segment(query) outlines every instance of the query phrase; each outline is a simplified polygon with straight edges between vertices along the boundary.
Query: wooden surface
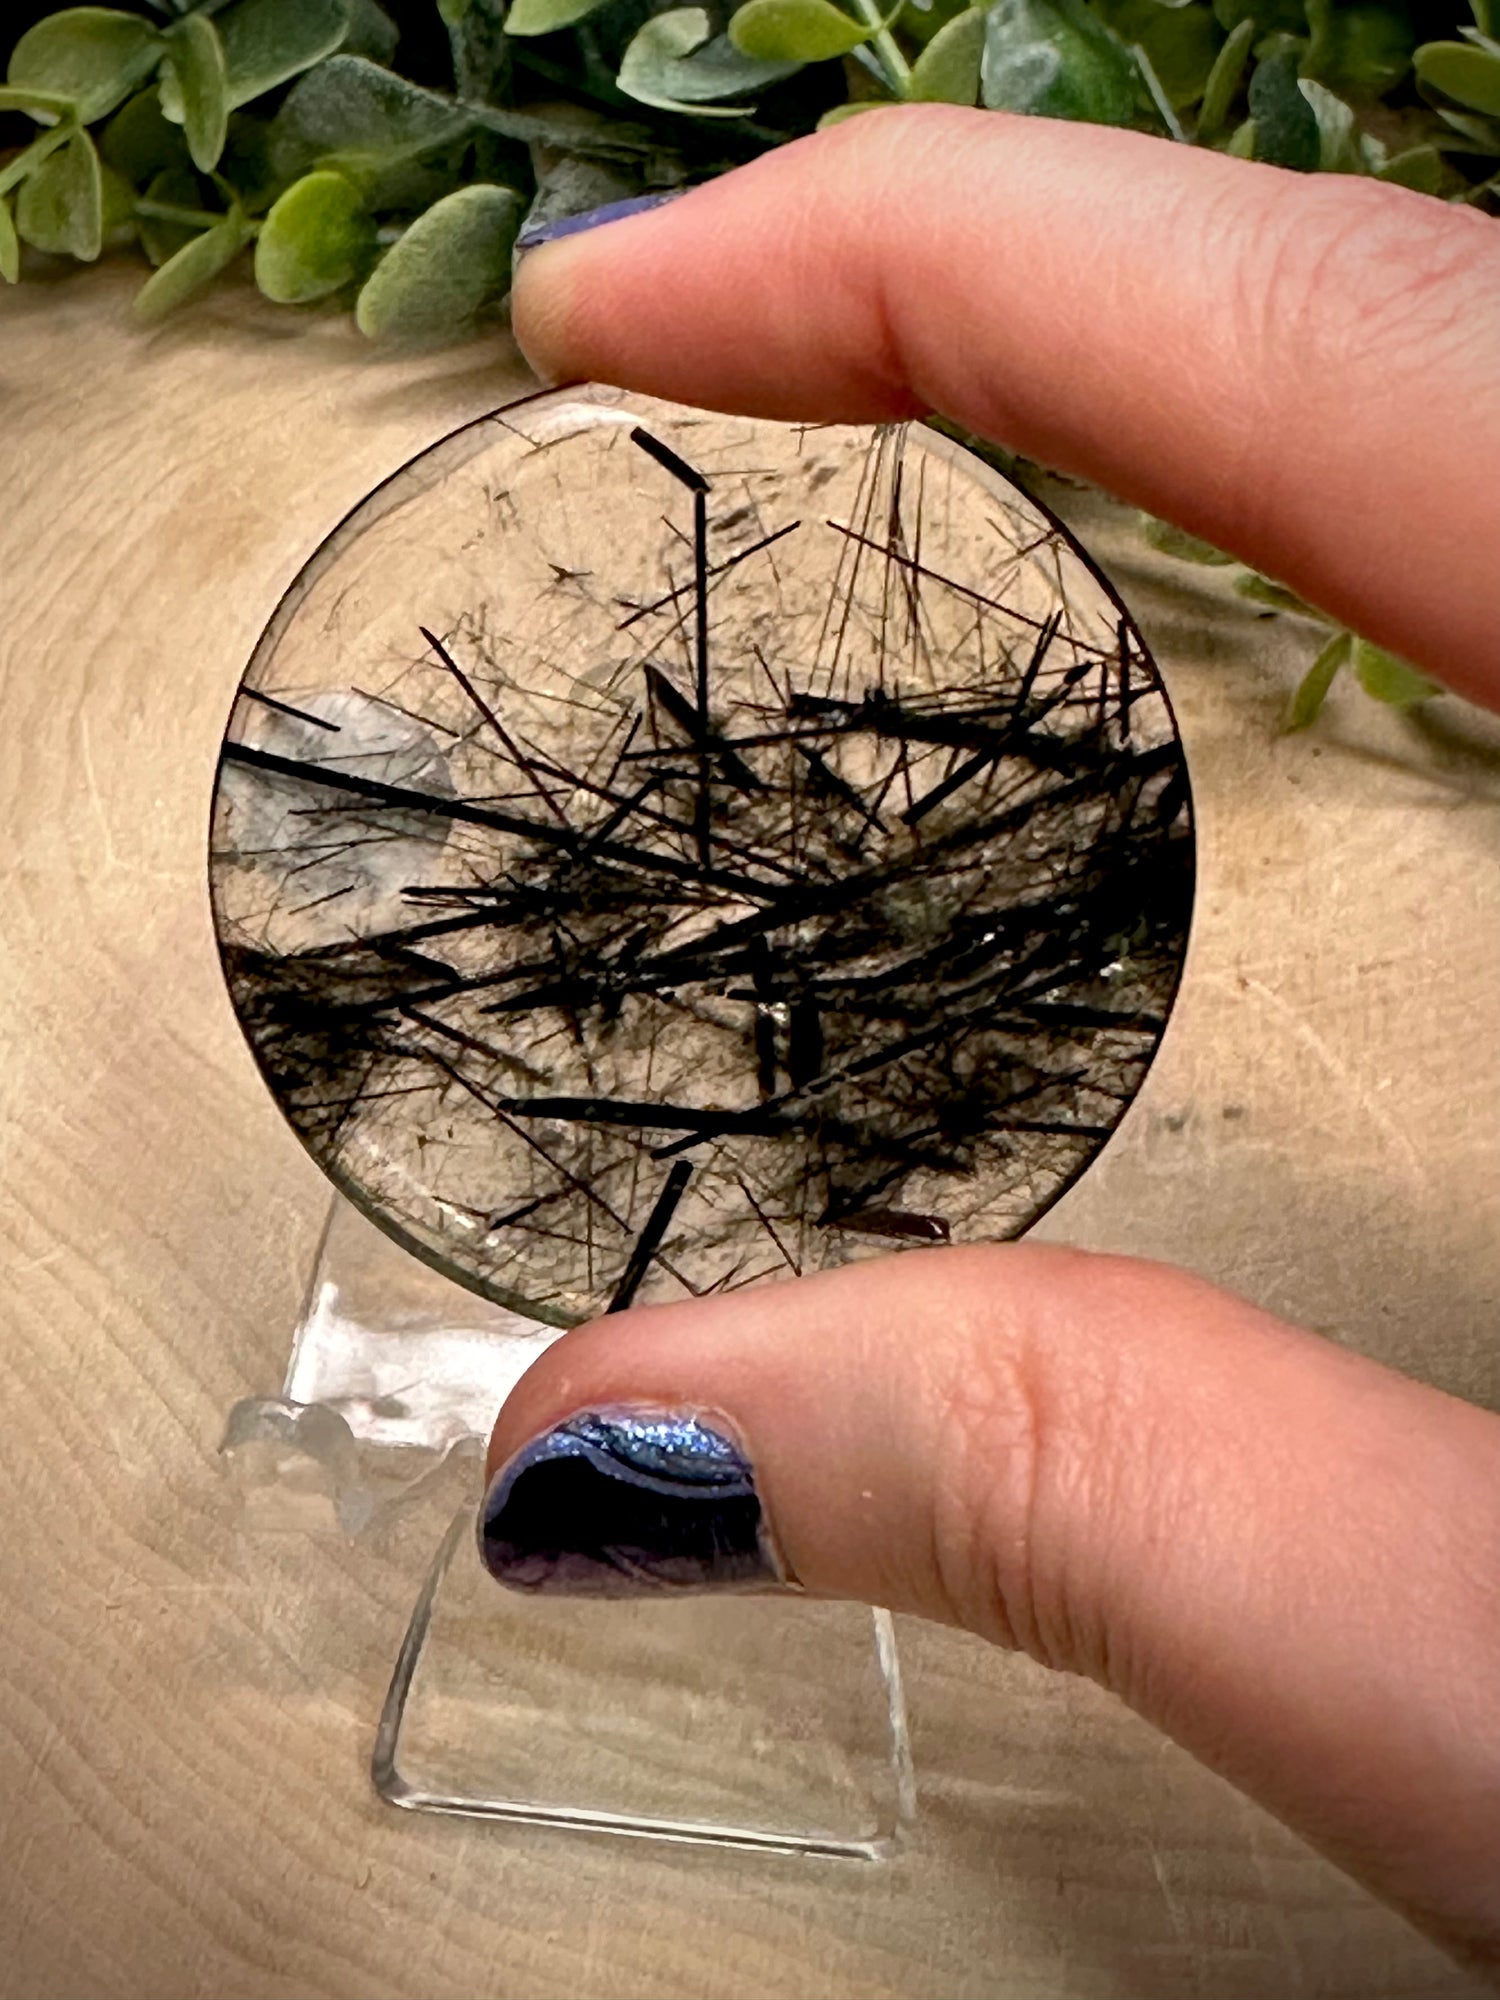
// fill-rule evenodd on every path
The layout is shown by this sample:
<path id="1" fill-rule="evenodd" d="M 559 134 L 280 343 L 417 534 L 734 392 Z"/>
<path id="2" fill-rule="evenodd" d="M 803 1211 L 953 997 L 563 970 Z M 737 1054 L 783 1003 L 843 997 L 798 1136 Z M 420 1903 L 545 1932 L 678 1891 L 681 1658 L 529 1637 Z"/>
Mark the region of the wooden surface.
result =
<path id="1" fill-rule="evenodd" d="M 229 696 L 261 625 L 303 558 L 351 503 L 428 441 L 522 386 L 501 344 L 392 363 L 339 323 L 229 297 L 150 337 L 123 316 L 133 274 L 100 271 L 6 293 L 1 301 L 0 794 L 4 954 L 0 991 L 5 1448 L 0 1453 L 0 1993 L 9 1996 L 844 1996 L 1451 1996 L 1469 1989 L 1435 1952 L 1260 1814 L 1096 1692 L 935 1631 L 906 1631 L 923 1814 L 911 1851 L 885 1870 L 706 1853 L 401 1816 L 377 1803 L 365 1777 L 372 1726 L 423 1555 L 400 1537 L 349 1547 L 247 1538 L 215 1463 L 224 1412 L 239 1395 L 275 1387 L 326 1192 L 254 1075 L 220 985 L 204 884 L 205 815 Z M 1049 1235 L 1178 1258 L 1279 1310 L 1457 1391 L 1500 1405 L 1500 1021 L 1500 733 L 1451 702 L 1406 722 L 1341 691 L 1316 737 L 1277 738 L 1278 705 L 1309 648 L 1307 630 L 1228 602 L 1221 582 L 1145 559 L 1118 520 L 1075 499 L 1160 653 L 1190 746 L 1203 832 L 1203 876 L 1186 990 L 1147 1090 L 1106 1155 L 1047 1222 Z"/>

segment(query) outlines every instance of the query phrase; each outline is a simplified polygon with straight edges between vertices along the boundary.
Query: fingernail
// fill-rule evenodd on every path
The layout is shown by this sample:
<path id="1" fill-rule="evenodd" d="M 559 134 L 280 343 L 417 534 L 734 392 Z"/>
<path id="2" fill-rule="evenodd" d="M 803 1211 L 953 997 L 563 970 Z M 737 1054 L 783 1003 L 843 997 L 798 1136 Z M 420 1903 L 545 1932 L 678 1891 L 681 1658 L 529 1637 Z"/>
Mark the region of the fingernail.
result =
<path id="1" fill-rule="evenodd" d="M 516 239 L 515 250 L 518 256 L 543 244 L 581 233 L 611 222 L 663 206 L 686 190 L 672 189 L 614 201 L 571 215 L 528 225 L 522 229 Z"/>
<path id="2" fill-rule="evenodd" d="M 791 1581 L 770 1536 L 749 1461 L 733 1437 L 694 1416 L 617 1410 L 579 1414 L 529 1442 L 495 1475 L 480 1511 L 479 1540 L 483 1561 L 499 1582 L 527 1592 L 616 1597 L 646 1593 L 762 1589 Z"/>

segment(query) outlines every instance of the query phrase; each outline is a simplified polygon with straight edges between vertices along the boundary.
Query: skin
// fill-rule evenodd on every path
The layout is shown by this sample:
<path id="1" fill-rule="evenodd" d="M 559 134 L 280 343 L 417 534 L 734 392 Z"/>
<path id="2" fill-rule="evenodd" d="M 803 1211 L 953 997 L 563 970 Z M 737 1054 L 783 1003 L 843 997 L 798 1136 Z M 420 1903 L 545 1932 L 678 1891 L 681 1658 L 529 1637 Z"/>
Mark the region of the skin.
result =
<path id="1" fill-rule="evenodd" d="M 1500 1417 L 1408 1380 L 1174 1270 L 1138 1261 L 1022 1244 L 927 1251 L 710 1301 L 639 1310 L 566 1336 L 531 1369 L 499 1415 L 491 1467 L 570 1413 L 615 1404 L 720 1413 L 750 1449 L 761 1494 L 793 1572 L 815 1594 L 866 1599 L 960 1626 L 1101 1683 L 1263 1804 L 1500 1987 Z M 869 421 L 937 409 L 1027 455 L 1091 479 L 1237 554 L 1475 700 L 1500 705 L 1500 230 L 1487 218 L 1363 180 L 1295 175 L 1119 132 L 940 107 L 899 107 L 789 146 L 666 207 L 534 250 L 521 266 L 514 302 L 517 339 L 546 380 L 601 379 L 705 407 L 811 421 Z"/>

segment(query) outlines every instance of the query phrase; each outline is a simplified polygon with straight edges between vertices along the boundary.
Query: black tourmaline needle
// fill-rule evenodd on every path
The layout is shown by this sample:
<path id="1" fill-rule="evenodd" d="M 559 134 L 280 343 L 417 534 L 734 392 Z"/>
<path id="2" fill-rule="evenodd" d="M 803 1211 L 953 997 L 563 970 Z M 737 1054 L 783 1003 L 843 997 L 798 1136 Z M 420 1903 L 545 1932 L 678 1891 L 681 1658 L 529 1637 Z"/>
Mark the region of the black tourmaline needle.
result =
<path id="1" fill-rule="evenodd" d="M 696 708 L 695 735 L 699 751 L 699 785 L 694 824 L 700 868 L 707 870 L 710 862 L 711 760 L 708 750 L 709 726 L 707 500 L 708 478 L 639 425 L 631 431 L 632 440 L 690 490 L 693 503 L 694 596 Z"/>
<path id="2" fill-rule="evenodd" d="M 659 1247 L 694 1169 L 691 1162 L 679 1159 L 672 1167 L 647 1220 L 635 1242 L 625 1269 L 606 1310 L 610 1314 L 624 1311 L 631 1305 L 652 1259 Z"/>
<path id="3" fill-rule="evenodd" d="M 462 799 L 397 786 L 312 761 L 284 757 L 247 745 L 226 741 L 221 753 L 224 760 L 361 797 L 387 806 L 486 827 L 576 851 L 582 842 L 572 827 L 552 825 Z M 590 841 L 589 853 L 684 879 L 701 880 L 726 889 L 734 896 L 759 900 L 775 892 L 753 878 L 716 868 L 707 871 L 667 853 L 610 841 Z"/>

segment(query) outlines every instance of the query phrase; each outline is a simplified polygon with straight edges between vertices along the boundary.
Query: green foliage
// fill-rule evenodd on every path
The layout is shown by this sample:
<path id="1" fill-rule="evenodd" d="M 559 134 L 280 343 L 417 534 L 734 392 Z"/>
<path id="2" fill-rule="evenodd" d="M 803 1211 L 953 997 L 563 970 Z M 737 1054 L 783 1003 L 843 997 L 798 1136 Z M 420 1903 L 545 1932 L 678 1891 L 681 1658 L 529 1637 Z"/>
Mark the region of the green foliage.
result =
<path id="1" fill-rule="evenodd" d="M 310 67 L 342 46 L 351 27 L 352 13 L 348 0 L 238 0 L 217 19 L 223 43 L 231 106 L 236 107 L 251 102 Z"/>
<path id="2" fill-rule="evenodd" d="M 19 141 L 0 155 L 0 278 L 15 283 L 34 252 L 87 260 L 131 242 L 154 269 L 137 310 L 148 323 L 199 295 L 253 247 L 256 278 L 272 298 L 358 302 L 358 322 L 376 337 L 434 339 L 466 333 L 505 295 L 513 219 L 554 219 L 595 203 L 707 178 L 751 154 L 892 101 L 940 102 L 1122 125 L 1301 170 L 1358 173 L 1486 211 L 1500 210 L 1500 0 L 1212 0 L 744 0 L 721 7 L 661 0 L 122 0 L 121 6 L 62 7 L 13 40 L 0 93 L 0 130 Z M 1251 578 L 1241 586 L 1285 605 L 1279 587 Z M 452 75 L 433 75 L 446 43 Z"/>
<path id="3" fill-rule="evenodd" d="M 100 159 L 94 142 L 86 130 L 76 129 L 65 146 L 52 153 L 22 184 L 17 202 L 16 225 L 20 239 L 37 249 L 90 262 L 97 258 L 103 245 L 103 185 Z"/>
<path id="4" fill-rule="evenodd" d="M 1402 83 L 1412 67 L 1414 36 L 1410 17 L 1402 0 L 1378 0 L 1378 5 L 1355 0 L 1353 4 L 1335 4 L 1335 0 L 1307 0 L 1309 42 L 1302 66 L 1303 75 L 1337 90 L 1368 96 L 1382 96 Z"/>
<path id="5" fill-rule="evenodd" d="M 944 102 L 971 106 L 977 101 L 986 27 L 986 9 L 974 5 L 945 23 L 926 44 L 913 67 L 909 95 L 914 101 Z"/>
<path id="6" fill-rule="evenodd" d="M 994 0 L 988 9 L 981 69 L 981 97 L 986 108 L 1114 125 L 1144 124 L 1145 95 L 1139 69 L 1125 45 L 1082 0 Z"/>
<path id="7" fill-rule="evenodd" d="M 432 342 L 450 336 L 455 328 L 471 326 L 508 291 L 513 247 L 525 206 L 514 189 L 479 183 L 453 192 L 429 208 L 388 252 L 360 291 L 355 314 L 361 332 L 374 339 Z"/>
<path id="8" fill-rule="evenodd" d="M 10 284 L 18 283 L 20 272 L 20 245 L 9 201 L 0 198 L 0 278 Z"/>
<path id="9" fill-rule="evenodd" d="M 747 57 L 765 62 L 801 64 L 818 62 L 847 54 L 870 39 L 872 29 L 869 21 L 856 21 L 829 0 L 748 0 L 733 13 L 728 35 L 735 48 Z"/>
<path id="10" fill-rule="evenodd" d="M 527 37 L 558 32 L 577 24 L 604 4 L 604 0 L 515 0 L 505 19 L 505 30 L 511 36 Z"/>
<path id="11" fill-rule="evenodd" d="M 165 261 L 137 295 L 132 309 L 140 324 L 153 324 L 206 289 L 253 239 L 252 228 L 240 210 L 234 209 L 212 227 L 192 235 Z"/>
<path id="12" fill-rule="evenodd" d="M 780 81 L 803 67 L 800 61 L 765 60 L 745 54 L 726 36 L 712 36 L 709 15 L 699 7 L 684 7 L 651 17 L 635 35 L 622 58 L 617 79 L 620 90 L 640 103 L 660 109 L 730 118 L 746 115 L 751 105 L 724 105 L 716 100 L 741 97 Z"/>
<path id="13" fill-rule="evenodd" d="M 1398 708 L 1409 708 L 1425 702 L 1441 691 L 1437 684 L 1398 657 L 1361 638 L 1354 638 L 1351 650 L 1351 659 L 1354 673 L 1364 691 L 1379 701 Z"/>
<path id="14" fill-rule="evenodd" d="M 1306 729 L 1316 720 L 1339 673 L 1348 664 L 1364 692 L 1382 703 L 1401 709 L 1413 707 L 1443 692 L 1438 685 L 1404 661 L 1344 628 L 1334 628 L 1315 656 L 1288 703 L 1284 727 L 1289 733 Z M 1260 607 L 1262 616 L 1276 612 L 1291 613 L 1329 629 L 1330 621 L 1297 594 L 1269 577 L 1235 565 L 1234 593 Z M 1144 539 L 1160 552 L 1191 564 L 1228 567 L 1235 562 L 1210 544 L 1148 514 L 1140 517 Z"/>
<path id="15" fill-rule="evenodd" d="M 1219 134 L 1240 94 L 1249 64 L 1252 46 L 1256 37 L 1256 25 L 1253 19 L 1245 19 L 1234 27 L 1221 46 L 1207 77 L 1199 109 L 1197 136 L 1201 144 L 1210 142 Z"/>
<path id="16" fill-rule="evenodd" d="M 1297 49 L 1287 47 L 1259 61 L 1249 85 L 1249 111 L 1254 124 L 1254 159 L 1300 171 L 1312 171 L 1320 165 L 1321 140 L 1317 115 L 1299 83 Z"/>
<path id="17" fill-rule="evenodd" d="M 1500 117 L 1500 47 L 1441 41 L 1427 44 L 1415 51 L 1415 68 L 1420 84 L 1437 99 L 1445 97 L 1460 105 L 1494 117 Z"/>
<path id="18" fill-rule="evenodd" d="M 275 303 L 304 304 L 339 290 L 364 273 L 375 248 L 376 228 L 356 187 L 337 171 L 319 170 L 302 177 L 279 197 L 262 224 L 256 245 L 254 268 L 256 282 L 264 294 Z"/>
<path id="19" fill-rule="evenodd" d="M 182 21 L 170 36 L 166 60 L 182 110 L 182 123 L 193 164 L 203 173 L 210 173 L 219 162 L 226 138 L 230 106 L 228 64 L 223 42 L 210 16 L 196 13 Z"/>
<path id="20" fill-rule="evenodd" d="M 1375 178 L 1427 194 L 1437 194 L 1443 178 L 1443 161 L 1441 152 L 1431 144 L 1412 147 L 1386 160 L 1376 171 Z"/>
<path id="21" fill-rule="evenodd" d="M 1233 562 L 1234 558 L 1221 552 L 1211 544 L 1165 521 L 1143 513 L 1141 517 L 1142 532 L 1149 545 L 1180 560 L 1211 566 L 1223 566 Z"/>
<path id="22" fill-rule="evenodd" d="M 268 162 L 278 182 L 289 181 L 319 166 L 335 169 L 356 185 L 371 210 L 418 209 L 454 190 L 457 175 L 456 158 L 478 130 L 473 117 L 450 100 L 426 90 L 361 57 L 339 54 L 302 76 L 288 94 L 268 131 Z"/>
<path id="23" fill-rule="evenodd" d="M 1288 709 L 1285 725 L 1288 732 L 1295 732 L 1309 727 L 1319 714 L 1336 677 L 1350 656 L 1353 640 L 1349 631 L 1339 631 L 1323 646 L 1295 691 Z"/>
<path id="24" fill-rule="evenodd" d="M 70 112 L 81 124 L 89 124 L 111 112 L 149 76 L 161 58 L 161 37 L 151 25 L 134 14 L 103 8 L 71 8 L 41 20 L 19 39 L 10 56 L 7 73 L 8 84 L 22 90 L 34 88 L 66 103 Z"/>
<path id="25" fill-rule="evenodd" d="M 159 91 L 147 88 L 128 100 L 103 128 L 98 142 L 103 160 L 135 186 L 143 187 L 161 172 L 175 170 L 191 171 L 191 162 L 183 129 L 167 120 L 161 111 Z"/>

